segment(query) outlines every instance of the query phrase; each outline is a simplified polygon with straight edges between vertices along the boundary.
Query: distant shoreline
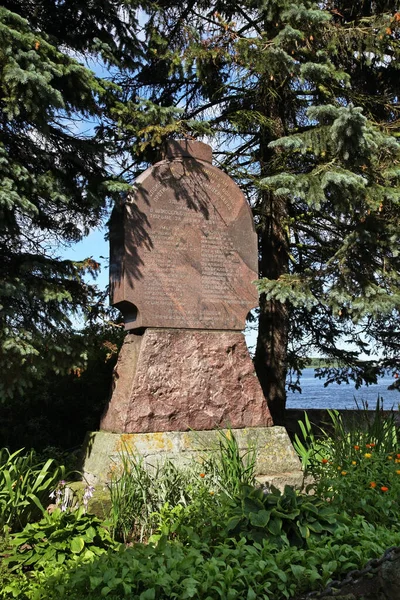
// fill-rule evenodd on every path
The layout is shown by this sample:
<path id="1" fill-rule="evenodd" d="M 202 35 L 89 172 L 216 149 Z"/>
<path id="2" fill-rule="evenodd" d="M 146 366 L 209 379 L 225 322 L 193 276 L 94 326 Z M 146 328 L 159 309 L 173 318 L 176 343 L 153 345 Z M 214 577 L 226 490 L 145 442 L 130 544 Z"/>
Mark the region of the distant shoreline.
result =
<path id="1" fill-rule="evenodd" d="M 333 367 L 338 367 L 338 362 L 327 358 L 313 357 L 311 357 L 307 359 L 307 363 L 305 368 L 309 368 L 328 367 L 328 368 Z"/>

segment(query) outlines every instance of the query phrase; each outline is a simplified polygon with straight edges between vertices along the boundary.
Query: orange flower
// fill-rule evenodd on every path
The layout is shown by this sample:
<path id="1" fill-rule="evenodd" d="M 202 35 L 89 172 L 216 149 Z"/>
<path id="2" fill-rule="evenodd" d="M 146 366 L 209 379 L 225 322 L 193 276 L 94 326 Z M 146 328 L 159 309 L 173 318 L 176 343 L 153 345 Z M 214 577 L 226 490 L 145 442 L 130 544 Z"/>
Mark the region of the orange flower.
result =
<path id="1" fill-rule="evenodd" d="M 397 459 L 400 459 L 400 454 L 395 455 L 397 456 Z"/>
<path id="2" fill-rule="evenodd" d="M 377 445 L 374 443 L 370 443 L 369 446 L 371 448 L 373 448 Z"/>
<path id="3" fill-rule="evenodd" d="M 341 471 L 341 475 L 343 476 L 347 475 L 347 472 L 345 471 Z"/>
<path id="4" fill-rule="evenodd" d="M 377 484 L 375 483 L 377 482 L 372 481 L 371 483 L 370 481 L 370 486 L 371 488 L 375 488 Z"/>
<path id="5" fill-rule="evenodd" d="M 328 463 L 328 459 L 325 458 L 321 460 L 322 465 L 323 464 L 327 464 Z"/>
<path id="6" fill-rule="evenodd" d="M 360 450 L 360 446 L 358 445 L 354 445 L 354 449 L 357 451 Z"/>
<path id="7" fill-rule="evenodd" d="M 205 473 L 201 473 L 198 475 L 202 478 L 206 477 L 205 476 Z"/>
<path id="8" fill-rule="evenodd" d="M 385 486 L 382 486 L 381 489 L 382 492 L 387 492 L 389 488 Z"/>
<path id="9" fill-rule="evenodd" d="M 400 470 L 396 470 L 396 474 L 400 475 Z"/>
<path id="10" fill-rule="evenodd" d="M 366 453 L 365 452 L 364 457 L 368 459 L 372 457 L 372 454 L 368 453 Z"/>

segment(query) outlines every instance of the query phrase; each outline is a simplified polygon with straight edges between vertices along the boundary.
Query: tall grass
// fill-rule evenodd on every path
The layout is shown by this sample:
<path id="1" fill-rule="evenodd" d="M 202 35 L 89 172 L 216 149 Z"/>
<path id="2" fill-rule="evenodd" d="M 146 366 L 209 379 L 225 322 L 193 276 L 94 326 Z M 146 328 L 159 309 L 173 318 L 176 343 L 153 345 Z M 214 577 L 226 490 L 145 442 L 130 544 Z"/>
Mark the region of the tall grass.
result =
<path id="1" fill-rule="evenodd" d="M 173 506 L 179 504 L 185 505 L 190 501 L 191 491 L 191 482 L 194 478 L 193 474 L 190 469 L 179 469 L 169 460 L 151 465 L 146 465 L 142 456 L 133 454 L 126 448 L 119 454 L 119 459 L 113 470 L 109 487 L 111 503 L 111 510 L 110 514 L 111 530 L 114 539 L 125 542 L 129 542 L 133 539 L 143 541 L 149 538 L 156 528 L 155 515 L 161 511 L 163 506 L 168 503 Z"/>
<path id="2" fill-rule="evenodd" d="M 243 485 L 254 485 L 255 481 L 255 471 L 257 452 L 255 445 L 249 447 L 245 452 L 241 452 L 236 438 L 230 428 L 226 432 L 220 429 L 218 432 L 219 437 L 217 450 L 204 457 L 204 463 L 205 467 L 212 476 L 214 481 L 214 485 L 231 497 L 237 495 Z"/>

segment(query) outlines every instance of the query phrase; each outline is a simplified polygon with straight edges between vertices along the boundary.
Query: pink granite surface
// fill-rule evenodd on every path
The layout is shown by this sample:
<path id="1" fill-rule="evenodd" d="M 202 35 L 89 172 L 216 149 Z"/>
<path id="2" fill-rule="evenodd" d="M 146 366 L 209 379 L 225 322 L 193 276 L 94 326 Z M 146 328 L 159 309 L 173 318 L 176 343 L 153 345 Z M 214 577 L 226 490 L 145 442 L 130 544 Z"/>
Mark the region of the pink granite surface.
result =
<path id="1" fill-rule="evenodd" d="M 228 426 L 235 428 L 271 426 L 273 423 L 242 334 L 238 332 L 159 329 L 147 329 L 143 335 L 128 334 L 120 354 L 115 373 L 113 394 L 101 422 L 101 430 L 126 433 L 198 430 L 205 430 Z"/>

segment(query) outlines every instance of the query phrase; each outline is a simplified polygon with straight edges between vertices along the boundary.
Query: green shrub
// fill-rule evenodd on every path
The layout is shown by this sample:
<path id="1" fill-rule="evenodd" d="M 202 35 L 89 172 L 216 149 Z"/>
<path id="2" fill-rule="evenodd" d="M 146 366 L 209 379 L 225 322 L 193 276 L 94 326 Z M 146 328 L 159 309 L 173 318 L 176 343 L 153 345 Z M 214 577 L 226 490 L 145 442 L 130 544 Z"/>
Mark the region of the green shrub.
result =
<path id="1" fill-rule="evenodd" d="M 143 458 L 126 451 L 120 453 L 120 462 L 113 471 L 109 486 L 111 505 L 110 519 L 112 536 L 117 540 L 125 542 L 146 540 L 159 529 L 158 517 L 164 506 L 188 506 L 201 493 L 201 489 L 208 484 L 200 476 L 200 465 L 196 465 L 191 468 L 177 468 L 170 460 L 157 464 L 153 467 L 145 466 Z"/>
<path id="2" fill-rule="evenodd" d="M 350 460 L 355 460 L 359 457 L 356 447 L 367 448 L 372 445 L 376 452 L 386 455 L 397 451 L 400 447 L 394 413 L 384 412 L 379 397 L 374 411 L 369 411 L 365 404 L 359 408 L 352 420 L 346 418 L 346 424 L 342 415 L 336 410 L 327 410 L 331 423 L 329 428 L 332 432 L 320 428 L 317 436 L 314 432 L 307 414 L 304 415 L 304 422 L 299 421 L 301 436 L 295 434 L 294 446 L 302 462 L 304 471 L 317 479 L 322 473 L 321 466 L 326 459 L 339 466 Z"/>
<path id="3" fill-rule="evenodd" d="M 322 466 L 321 472 L 312 487 L 317 495 L 327 500 L 339 510 L 345 511 L 352 515 L 364 515 L 367 520 L 372 523 L 385 525 L 389 527 L 398 527 L 400 510 L 400 454 L 386 454 L 373 447 L 362 447 L 356 444 L 357 450 L 339 464 L 333 461 L 329 461 Z"/>
<path id="4" fill-rule="evenodd" d="M 213 482 L 214 488 L 219 490 L 232 497 L 238 494 L 243 485 L 254 485 L 255 481 L 255 469 L 257 452 L 255 446 L 251 447 L 245 452 L 241 452 L 237 440 L 230 428 L 226 432 L 222 430 L 218 431 L 219 438 L 217 447 L 214 452 L 206 454 L 203 458 L 204 469 L 208 476 Z"/>
<path id="5" fill-rule="evenodd" d="M 105 552 L 109 548 L 114 548 L 118 546 L 112 539 L 109 533 L 100 519 L 93 515 L 85 513 L 84 506 L 75 510 L 63 511 L 56 509 L 50 514 L 46 514 L 40 521 L 26 526 L 21 532 L 17 533 L 10 538 L 8 555 L 4 561 L 12 571 L 23 570 L 42 570 L 49 564 L 53 563 L 59 565 L 78 560 L 89 560 Z"/>
<path id="6" fill-rule="evenodd" d="M 174 506 L 167 503 L 161 507 L 160 511 L 154 515 L 156 526 L 155 534 L 151 536 L 150 541 L 158 541 L 161 537 L 179 540 L 183 543 L 191 544 L 201 542 L 213 546 L 217 543 L 223 542 L 227 538 L 225 525 L 229 518 L 231 509 L 228 497 L 221 493 L 215 494 L 204 485 L 198 488 L 196 496 L 187 505 L 179 504 Z"/>
<path id="7" fill-rule="evenodd" d="M 355 445 L 364 448 L 372 445 L 378 453 L 386 454 L 395 452 L 399 445 L 394 413 L 385 414 L 378 398 L 374 411 L 368 411 L 365 405 L 359 408 L 354 418 L 345 423 L 341 414 L 337 411 L 330 410 L 328 411 L 333 427 L 333 433 L 330 437 L 324 431 L 324 437 L 329 443 L 328 445 L 331 459 L 339 465 L 347 459 L 351 457 L 356 457 L 354 450 Z"/>
<path id="8" fill-rule="evenodd" d="M 12 545 L 5 562 L 12 570 L 0 573 L 3 585 L 0 598 L 24 600 L 92 600 L 102 597 L 117 600 L 128 597 L 132 600 L 160 600 L 194 598 L 201 600 L 259 600 L 284 599 L 325 587 L 329 581 L 365 564 L 370 558 L 379 556 L 390 546 L 400 543 L 400 535 L 393 526 L 398 524 L 397 495 L 400 491 L 400 453 L 386 453 L 387 444 L 362 440 L 369 446 L 355 443 L 348 456 L 334 452 L 335 440 L 327 437 L 307 449 L 309 464 L 316 476 L 313 495 L 299 494 L 287 486 L 283 493 L 273 489 L 269 494 L 245 482 L 254 482 L 253 455 L 241 456 L 235 438 L 222 438 L 218 455 L 185 469 L 177 469 L 170 461 L 146 471 L 142 460 L 127 452 L 122 457 L 122 469 L 116 469 L 110 486 L 113 504 L 110 522 L 114 536 L 129 542 L 140 538 L 151 541 L 146 545 L 137 543 L 128 548 L 115 544 L 100 521 L 82 510 L 62 512 L 58 510 L 11 537 Z M 337 445 L 342 448 L 355 440 L 343 434 Z M 61 505 L 64 488 L 62 484 L 57 488 Z M 354 516 L 351 520 L 346 516 L 345 508 Z M 338 455 L 346 462 L 336 465 Z"/>

